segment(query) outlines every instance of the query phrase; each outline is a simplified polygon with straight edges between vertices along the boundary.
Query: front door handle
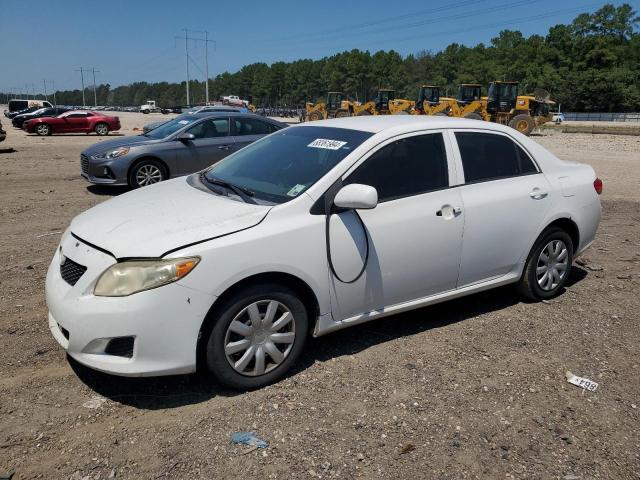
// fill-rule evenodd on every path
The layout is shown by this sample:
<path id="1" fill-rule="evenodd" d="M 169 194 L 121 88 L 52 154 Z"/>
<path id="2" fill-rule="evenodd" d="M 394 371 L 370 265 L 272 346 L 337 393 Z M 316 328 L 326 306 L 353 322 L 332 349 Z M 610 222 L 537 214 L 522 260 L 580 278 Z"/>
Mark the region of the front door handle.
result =
<path id="1" fill-rule="evenodd" d="M 230 150 L 231 146 L 229 145 L 221 145 L 223 146 L 218 146 L 218 149 L 225 150 Z"/>
<path id="2" fill-rule="evenodd" d="M 536 186 L 529 194 L 529 195 L 532 199 L 539 200 L 543 199 L 548 196 L 548 192 L 543 191 L 537 187 Z"/>
<path id="3" fill-rule="evenodd" d="M 442 206 L 441 209 L 436 212 L 436 216 L 443 217 L 446 219 L 450 219 L 459 216 L 462 212 L 462 207 L 454 207 L 448 204 Z"/>

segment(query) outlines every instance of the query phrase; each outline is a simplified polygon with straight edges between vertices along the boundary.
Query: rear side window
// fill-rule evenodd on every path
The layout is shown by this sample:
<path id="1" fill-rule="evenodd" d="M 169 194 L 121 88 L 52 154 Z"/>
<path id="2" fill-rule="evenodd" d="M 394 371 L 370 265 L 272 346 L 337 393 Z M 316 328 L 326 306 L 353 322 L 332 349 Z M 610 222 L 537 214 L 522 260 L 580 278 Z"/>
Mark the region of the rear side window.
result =
<path id="1" fill-rule="evenodd" d="M 448 187 L 448 170 L 447 161 L 442 134 L 438 133 L 408 137 L 398 140 L 382 148 L 373 154 L 346 179 L 345 184 L 359 183 L 375 187 L 378 193 L 379 202 L 387 201 Z"/>
<path id="2" fill-rule="evenodd" d="M 277 130 L 274 126 L 266 122 L 252 118 L 235 118 L 236 135 L 244 136 L 245 135 L 260 135 L 269 134 Z"/>
<path id="3" fill-rule="evenodd" d="M 472 132 L 456 132 L 455 134 L 461 155 L 466 183 L 480 182 L 528 174 L 537 172 L 536 167 L 524 150 L 507 137 L 500 135 Z"/>

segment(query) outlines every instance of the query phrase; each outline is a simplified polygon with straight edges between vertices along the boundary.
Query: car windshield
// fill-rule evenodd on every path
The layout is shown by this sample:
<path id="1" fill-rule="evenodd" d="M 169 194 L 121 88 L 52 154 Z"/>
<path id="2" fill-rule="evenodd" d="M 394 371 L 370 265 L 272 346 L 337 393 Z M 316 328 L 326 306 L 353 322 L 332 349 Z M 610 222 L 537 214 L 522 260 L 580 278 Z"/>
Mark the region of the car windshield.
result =
<path id="1" fill-rule="evenodd" d="M 144 136 L 157 139 L 165 138 L 186 126 L 198 120 L 200 117 L 189 115 L 181 115 L 145 133 Z"/>
<path id="2" fill-rule="evenodd" d="M 240 187 L 251 192 L 255 198 L 272 203 L 284 203 L 298 196 L 323 176 L 369 137 L 373 133 L 347 129 L 324 127 L 305 126 L 285 129 L 259 140 L 216 164 L 205 172 L 205 178 L 210 181 L 220 181 Z"/>

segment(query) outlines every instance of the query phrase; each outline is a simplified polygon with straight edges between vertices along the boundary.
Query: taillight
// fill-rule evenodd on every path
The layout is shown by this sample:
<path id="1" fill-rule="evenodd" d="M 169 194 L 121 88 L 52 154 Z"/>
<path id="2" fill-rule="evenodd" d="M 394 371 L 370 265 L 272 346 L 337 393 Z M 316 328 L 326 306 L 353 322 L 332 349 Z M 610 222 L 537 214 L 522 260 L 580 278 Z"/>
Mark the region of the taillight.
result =
<path id="1" fill-rule="evenodd" d="M 601 179 L 600 178 L 596 178 L 593 183 L 595 191 L 596 191 L 599 196 L 602 192 L 603 188 L 603 183 Z"/>

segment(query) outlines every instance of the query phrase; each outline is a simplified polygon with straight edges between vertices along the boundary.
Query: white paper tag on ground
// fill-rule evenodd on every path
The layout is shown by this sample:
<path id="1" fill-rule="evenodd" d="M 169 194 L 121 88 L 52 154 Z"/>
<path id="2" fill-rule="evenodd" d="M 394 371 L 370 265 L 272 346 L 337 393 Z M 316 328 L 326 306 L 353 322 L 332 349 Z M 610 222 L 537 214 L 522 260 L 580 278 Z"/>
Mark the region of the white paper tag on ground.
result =
<path id="1" fill-rule="evenodd" d="M 568 382 L 575 385 L 579 387 L 593 392 L 597 389 L 598 383 L 592 381 L 586 378 L 576 376 L 567 370 L 566 377 Z"/>
<path id="2" fill-rule="evenodd" d="M 308 144 L 308 147 L 325 149 L 334 150 L 338 150 L 343 146 L 347 144 L 347 142 L 335 140 L 327 139 L 323 139 L 319 138 Z"/>

